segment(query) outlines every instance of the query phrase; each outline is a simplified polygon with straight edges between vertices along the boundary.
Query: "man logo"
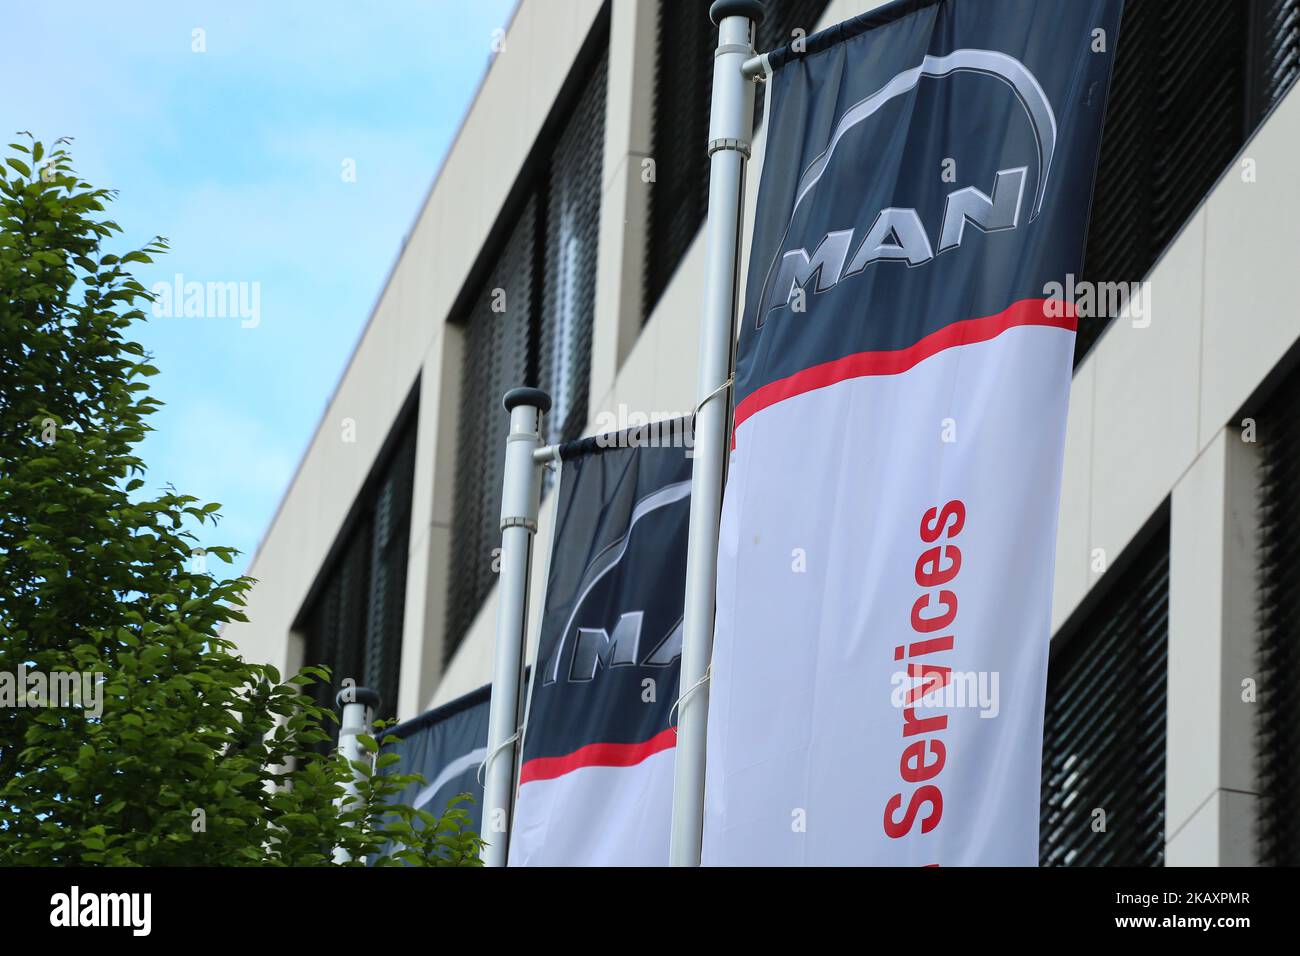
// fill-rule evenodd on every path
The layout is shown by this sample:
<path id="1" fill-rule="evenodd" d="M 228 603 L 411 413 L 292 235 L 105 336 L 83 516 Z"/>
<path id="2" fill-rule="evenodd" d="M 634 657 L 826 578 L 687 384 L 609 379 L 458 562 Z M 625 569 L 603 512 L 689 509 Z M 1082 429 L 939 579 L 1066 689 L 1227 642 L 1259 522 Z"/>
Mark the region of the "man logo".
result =
<path id="1" fill-rule="evenodd" d="M 770 312 L 787 307 L 797 289 L 825 292 L 842 280 L 862 273 L 871 263 L 902 260 L 910 267 L 922 266 L 941 254 L 961 246 L 968 222 L 987 234 L 1014 229 L 1019 225 L 1028 166 L 998 170 L 989 195 L 972 185 L 952 192 L 946 199 L 936 252 L 915 208 L 885 208 L 876 217 L 850 258 L 855 229 L 827 232 L 810 255 L 806 248 L 790 249 L 775 256 L 766 274 L 755 325 L 761 328 Z M 1031 223 L 1042 209 L 1057 137 L 1056 117 L 1037 79 L 1019 60 L 993 50 L 961 49 L 942 57 L 926 56 L 920 66 L 902 72 L 870 96 L 849 108 L 839 120 L 827 148 L 814 160 L 800 179 L 791 216 L 779 247 L 784 246 L 802 202 L 821 181 L 846 134 L 879 111 L 888 102 L 915 89 L 923 77 L 941 79 L 960 73 L 977 73 L 997 79 L 1008 86 L 1026 112 L 1034 134 L 1039 175 L 1029 219 Z"/>
<path id="2" fill-rule="evenodd" d="M 588 565 L 577 590 L 579 596 L 543 672 L 543 685 L 553 684 L 563 676 L 568 682 L 583 683 L 591 681 L 605 668 L 636 665 L 652 667 L 667 667 L 681 655 L 683 589 L 675 588 L 670 592 L 636 596 L 631 609 L 609 607 L 617 602 L 625 585 L 614 572 L 628 552 L 632 534 L 654 535 L 662 519 L 681 519 L 671 506 L 681 509 L 689 508 L 690 481 L 681 481 L 661 488 L 635 504 L 626 534 L 603 549 Z M 679 574 L 672 578 L 684 580 L 684 563 Z"/>

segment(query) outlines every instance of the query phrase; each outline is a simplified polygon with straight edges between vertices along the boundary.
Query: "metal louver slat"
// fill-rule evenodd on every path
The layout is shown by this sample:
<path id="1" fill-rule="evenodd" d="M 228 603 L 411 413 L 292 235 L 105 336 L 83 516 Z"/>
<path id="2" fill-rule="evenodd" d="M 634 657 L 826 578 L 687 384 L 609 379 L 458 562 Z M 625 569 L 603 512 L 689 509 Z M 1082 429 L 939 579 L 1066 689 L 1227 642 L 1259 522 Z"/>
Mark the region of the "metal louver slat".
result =
<path id="1" fill-rule="evenodd" d="M 377 691 L 383 700 L 377 717 L 388 718 L 396 713 L 405 595 L 416 433 L 416 422 L 413 414 L 398 422 L 389 448 L 376 464 L 314 590 L 311 606 L 303 610 L 304 664 L 328 666 L 332 682 L 309 685 L 308 692 L 320 706 L 333 710 L 335 693 L 349 680 Z M 322 752 L 332 745 L 322 744 Z"/>
<path id="2" fill-rule="evenodd" d="M 415 449 L 415 429 L 407 427 L 378 486 L 371 532 L 370 604 L 364 641 L 363 683 L 381 696 L 381 717 L 395 716 L 396 712 L 403 630 Z"/>
<path id="3" fill-rule="evenodd" d="M 479 295 L 465 318 L 457 458 L 453 508 L 453 557 L 449 564 L 450 584 L 444 656 L 448 661 L 495 582 L 492 555 L 500 540 L 499 521 L 500 495 L 508 422 L 500 407 L 501 398 L 509 389 L 530 381 L 530 344 L 535 311 L 536 199 L 531 196 L 522 208 L 515 225 Z"/>
<path id="4" fill-rule="evenodd" d="M 689 0 L 660 0 L 657 31 L 652 140 L 654 175 L 650 193 L 643 292 L 643 319 L 650 315 L 705 218 L 708 198 L 708 115 L 712 85 L 713 55 L 717 34 L 707 15 L 707 5 Z"/>
<path id="5" fill-rule="evenodd" d="M 1300 0 L 1271 0 L 1265 15 L 1265 28 L 1266 36 L 1262 66 L 1264 78 L 1263 89 L 1263 109 L 1267 109 L 1287 91 L 1300 72 Z"/>
<path id="6" fill-rule="evenodd" d="M 707 16 L 708 3 L 697 0 L 660 0 L 657 34 L 652 139 L 656 178 L 651 187 L 643 292 L 643 319 L 649 316 L 705 220 L 707 212 L 709 169 L 707 150 L 713 59 L 718 34 Z M 765 19 L 756 32 L 755 48 L 763 52 L 789 43 L 795 27 L 813 33 L 829 0 L 765 0 Z"/>
<path id="7" fill-rule="evenodd" d="M 1264 865 L 1300 866 L 1300 696 L 1295 689 L 1294 677 L 1300 667 L 1300 549 L 1295 530 L 1300 523 L 1300 421 L 1300 373 L 1293 372 L 1257 416 L 1262 462 L 1260 506 L 1260 606 L 1258 660 L 1258 737 L 1260 778 L 1259 859 Z"/>
<path id="8" fill-rule="evenodd" d="M 1160 866 L 1164 857 L 1165 752 L 1168 623 L 1168 529 L 1166 524 L 1137 552 L 1115 580 L 1098 585 L 1109 589 L 1053 658 L 1050 666 L 1044 729 L 1040 829 L 1040 864 L 1046 866 Z"/>
<path id="9" fill-rule="evenodd" d="M 366 623 L 366 592 L 369 565 L 368 558 L 369 528 L 364 520 L 347 531 L 347 536 L 331 565 L 323 572 L 325 580 L 307 617 L 304 664 L 327 666 L 331 672 L 331 682 L 310 684 L 307 692 L 319 706 L 333 710 L 336 691 L 345 679 L 360 680 L 362 669 L 362 644 Z M 325 753 L 332 745 L 322 744 L 320 750 Z"/>
<path id="10" fill-rule="evenodd" d="M 1252 0 L 1250 7 L 1252 58 L 1251 93 L 1249 105 L 1254 123 L 1260 122 L 1272 107 L 1291 88 L 1300 72 L 1300 0 Z"/>
<path id="11" fill-rule="evenodd" d="M 540 324 L 540 385 L 552 397 L 553 407 L 546 419 L 548 443 L 572 440 L 580 435 L 587 422 L 591 347 L 596 288 L 608 57 L 607 49 L 596 64 L 572 113 L 572 119 L 559 138 L 550 162 L 546 217 L 545 273 Z"/>
<path id="12" fill-rule="evenodd" d="M 537 146 L 516 192 L 520 197 L 500 226 L 509 232 L 500 249 L 485 250 L 487 277 L 476 287 L 466 312 L 455 320 L 464 330 L 457 460 L 453 502 L 452 555 L 443 648 L 444 662 L 450 661 L 495 583 L 494 551 L 500 544 L 499 512 L 508 420 L 500 405 L 507 390 L 522 385 L 540 386 L 552 396 L 553 408 L 546 420 L 548 442 L 577 438 L 587 423 L 589 399 L 590 363 L 598 259 L 608 58 L 608 41 L 593 33 L 591 53 L 578 59 L 571 91 L 553 109 L 552 129 Z"/>
<path id="13" fill-rule="evenodd" d="M 332 709 L 334 705 L 334 695 L 343 681 L 349 679 L 360 681 L 363 669 L 363 640 L 366 624 L 369 572 L 369 548 L 370 528 L 368 519 L 363 517 L 349 535 L 347 547 L 336 585 L 339 592 L 339 614 L 335 624 L 335 644 L 332 657 L 321 660 L 330 666 L 333 685 L 327 689 L 323 703 Z M 309 658 L 308 663 L 318 662 Z"/>
<path id="14" fill-rule="evenodd" d="M 1158 0 L 1126 0 L 1111 85 L 1082 276 L 1088 282 L 1138 282 L 1145 277 L 1241 147 L 1253 123 L 1247 107 L 1248 77 L 1252 70 L 1249 39 L 1250 8 L 1271 0 L 1243 0 L 1239 9 L 1227 10 L 1221 0 L 1183 0 L 1175 5 Z M 1108 316 L 1081 319 L 1076 344 L 1075 364 L 1082 360 L 1107 325 Z"/>
<path id="15" fill-rule="evenodd" d="M 1300 71 L 1300 0 L 1181 0 L 1177 5 L 1155 0 L 1126 0 L 1107 112 L 1083 273 L 1090 282 L 1136 282 L 1145 277 L 1274 103 L 1291 87 Z M 1106 316 L 1081 320 L 1076 346 L 1076 364 L 1082 360 L 1106 326 Z"/>

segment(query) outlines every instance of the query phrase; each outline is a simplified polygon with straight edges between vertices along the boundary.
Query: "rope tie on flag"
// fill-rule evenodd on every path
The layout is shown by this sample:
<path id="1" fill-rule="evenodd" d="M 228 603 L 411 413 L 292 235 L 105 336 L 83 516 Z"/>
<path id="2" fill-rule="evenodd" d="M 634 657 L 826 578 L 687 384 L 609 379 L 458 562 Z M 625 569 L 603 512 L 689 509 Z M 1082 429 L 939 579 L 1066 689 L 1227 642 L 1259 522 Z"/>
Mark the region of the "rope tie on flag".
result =
<path id="1" fill-rule="evenodd" d="M 502 750 L 514 744 L 519 738 L 519 727 L 516 731 L 509 737 L 503 741 L 490 753 L 485 757 L 484 761 L 479 764 L 476 773 L 476 781 L 480 787 L 484 787 L 483 773 L 485 769 L 496 757 Z"/>
<path id="2" fill-rule="evenodd" d="M 731 387 L 734 382 L 734 372 L 716 388 L 704 397 L 695 407 L 691 415 L 691 419 L 692 433 L 694 430 L 696 417 L 703 406 L 713 399 L 720 393 Z"/>
<path id="3" fill-rule="evenodd" d="M 701 677 L 692 685 L 678 697 L 670 709 L 668 716 L 668 723 L 676 734 L 676 725 L 673 721 L 673 717 L 679 706 L 688 698 L 699 690 L 711 677 L 711 662 Z"/>
<path id="4" fill-rule="evenodd" d="M 668 710 L 668 726 L 672 728 L 674 733 L 677 729 L 677 724 L 672 722 L 672 715 L 676 714 L 683 701 L 708 682 L 714 666 L 711 661 L 699 680 L 685 689 Z M 695 432 L 695 416 L 699 415 L 699 411 L 714 399 L 731 387 L 737 376 L 733 372 L 723 383 L 699 400 L 698 404 L 690 415 L 690 431 Z"/>

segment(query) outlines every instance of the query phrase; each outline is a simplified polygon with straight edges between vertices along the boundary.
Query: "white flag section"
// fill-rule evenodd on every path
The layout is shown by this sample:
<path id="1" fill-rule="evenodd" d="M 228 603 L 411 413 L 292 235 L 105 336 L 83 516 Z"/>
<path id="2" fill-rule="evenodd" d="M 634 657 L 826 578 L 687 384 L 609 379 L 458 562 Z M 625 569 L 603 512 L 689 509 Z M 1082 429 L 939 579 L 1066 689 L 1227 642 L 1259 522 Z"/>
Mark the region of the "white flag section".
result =
<path id="1" fill-rule="evenodd" d="M 741 424 L 724 507 L 710 722 L 705 862 L 785 864 L 1027 864 L 1036 861 L 1040 751 L 1057 500 L 1073 336 L 1061 329 L 1027 326 L 985 342 L 943 350 L 901 373 L 855 377 L 784 400 Z M 939 423 L 959 409 L 959 439 L 943 444 Z M 937 690 L 934 707 L 913 698 L 924 680 Z M 797 448 L 803 467 L 791 469 L 788 450 Z M 871 442 L 870 435 L 897 436 L 896 443 Z"/>
<path id="2" fill-rule="evenodd" d="M 737 365 L 735 431 L 722 519 L 708 744 L 703 862 L 718 865 L 1034 865 L 1037 861 L 1041 748 L 1056 526 L 1075 328 L 1073 308 L 1053 299 L 1047 287 L 1079 269 L 1120 4 L 1115 0 L 910 0 L 809 38 L 806 51 L 774 54 L 767 148 Z M 1105 53 L 1093 50 L 1096 30 L 1106 36 Z"/>

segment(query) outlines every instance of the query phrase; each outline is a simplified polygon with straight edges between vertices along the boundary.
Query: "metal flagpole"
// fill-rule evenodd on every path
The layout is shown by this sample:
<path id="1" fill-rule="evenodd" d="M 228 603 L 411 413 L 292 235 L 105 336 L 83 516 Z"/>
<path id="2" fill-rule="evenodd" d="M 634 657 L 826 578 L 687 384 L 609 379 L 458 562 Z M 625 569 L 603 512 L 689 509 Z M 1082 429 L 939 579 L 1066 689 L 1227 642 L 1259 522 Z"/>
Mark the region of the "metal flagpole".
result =
<path id="1" fill-rule="evenodd" d="M 373 716 L 380 706 L 380 697 L 375 691 L 362 687 L 346 687 L 336 695 L 336 705 L 342 708 L 338 748 L 349 764 L 367 759 L 367 755 L 359 739 L 359 735 L 372 733 Z M 335 801 L 335 806 L 341 811 L 357 800 L 359 773 L 353 768 L 352 778 L 345 786 L 344 795 Z M 341 847 L 336 847 L 332 857 L 336 865 L 351 862 L 351 854 Z"/>
<path id="2" fill-rule="evenodd" d="M 522 715 L 516 743 L 516 757 L 513 770 L 516 793 L 523 763 L 523 753 L 526 746 L 534 684 L 526 681 L 519 690 L 523 699 L 521 711 Z M 552 489 L 553 501 L 557 500 L 563 479 L 562 462 L 560 451 L 561 443 L 536 448 L 533 453 L 533 459 L 537 466 L 542 475 L 553 461 L 557 466 L 558 478 Z M 551 541 L 546 551 L 546 562 L 541 574 L 545 589 L 550 584 L 550 565 L 555 553 L 554 545 L 557 528 L 552 509 Z M 542 623 L 540 616 L 536 628 L 532 634 L 525 633 L 525 650 L 535 640 L 535 647 L 540 645 L 540 630 Z M 544 589 L 543 602 L 547 595 Z M 523 674 L 527 675 L 526 665 Z M 534 666 L 534 675 L 538 672 Z"/>
<path id="3" fill-rule="evenodd" d="M 521 690 L 525 661 L 529 582 L 533 543 L 539 511 L 542 463 L 536 453 L 541 447 L 542 416 L 551 409 L 551 398 L 536 388 L 515 388 L 506 394 L 503 404 L 510 416 L 504 471 L 501 517 L 502 530 L 495 657 L 490 707 L 484 795 L 484 863 L 489 866 L 506 866 L 514 800 L 516 743 L 521 716 Z"/>
<path id="4" fill-rule="evenodd" d="M 714 623 L 716 562 L 724 471 L 728 445 L 728 383 L 732 367 L 744 174 L 753 128 L 754 86 L 741 67 L 753 56 L 752 27 L 763 20 L 763 5 L 757 0 L 714 0 L 709 15 L 720 30 L 715 54 L 709 136 L 710 183 L 706 238 L 705 288 L 701 324 L 682 655 L 670 855 L 671 866 L 692 866 L 700 863 L 703 814 L 706 729 L 708 702 L 707 670 L 711 655 Z"/>

